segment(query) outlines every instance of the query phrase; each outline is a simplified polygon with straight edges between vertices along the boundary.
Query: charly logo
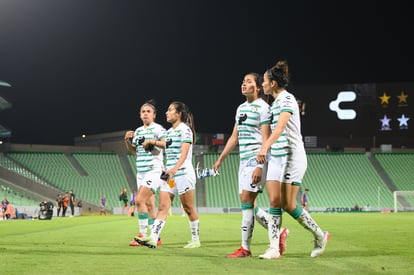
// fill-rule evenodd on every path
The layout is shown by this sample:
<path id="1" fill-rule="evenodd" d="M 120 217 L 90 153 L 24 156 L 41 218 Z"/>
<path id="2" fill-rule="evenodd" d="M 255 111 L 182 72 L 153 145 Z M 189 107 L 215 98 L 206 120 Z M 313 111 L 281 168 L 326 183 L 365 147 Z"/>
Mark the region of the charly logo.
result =
<path id="1" fill-rule="evenodd" d="M 338 119 L 343 120 L 351 120 L 355 119 L 356 115 L 356 111 L 352 109 L 342 109 L 338 106 L 343 102 L 353 102 L 356 98 L 356 93 L 353 91 L 340 91 L 337 96 L 336 100 L 330 102 L 329 106 L 330 110 L 331 110 L 337 113 L 337 115 Z"/>

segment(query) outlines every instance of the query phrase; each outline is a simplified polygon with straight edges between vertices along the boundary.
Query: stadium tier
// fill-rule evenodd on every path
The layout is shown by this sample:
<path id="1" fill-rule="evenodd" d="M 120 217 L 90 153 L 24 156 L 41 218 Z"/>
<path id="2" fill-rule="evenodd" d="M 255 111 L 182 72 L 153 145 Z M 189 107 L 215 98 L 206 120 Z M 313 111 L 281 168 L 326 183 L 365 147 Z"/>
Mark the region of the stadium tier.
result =
<path id="1" fill-rule="evenodd" d="M 392 193 L 384 183 L 375 170 L 365 153 L 308 153 L 308 168 L 303 181 L 302 188 L 310 188 L 309 198 L 312 208 L 321 210 L 329 208 L 333 210 L 342 209 L 352 209 L 357 205 L 360 207 L 367 206 L 392 209 L 393 201 Z M 239 160 L 238 154 L 230 154 L 223 163 L 220 172 L 220 176 L 207 178 L 205 180 L 207 193 L 206 194 L 208 207 L 240 207 L 238 192 L 237 175 Z M 205 167 L 211 167 L 216 160 L 218 155 L 214 153 L 204 154 Z M 259 206 L 268 207 L 268 199 L 265 189 L 262 194 L 258 196 L 257 203 Z"/>
<path id="2" fill-rule="evenodd" d="M 2 184 L 2 180 L 0 178 L 0 195 L 2 200 L 5 196 L 6 197 L 10 204 L 14 206 L 36 206 L 36 208 L 39 204 L 39 202 L 32 197 L 28 197 L 26 196 L 22 193 L 9 187 Z"/>
<path id="3" fill-rule="evenodd" d="M 395 153 L 391 154 L 387 153 L 375 153 L 375 157 L 386 173 L 394 185 L 396 190 L 401 191 L 414 191 L 414 153 Z M 399 198 L 396 203 L 395 207 L 407 209 L 414 209 L 414 195 L 410 193 L 410 195 L 403 196 Z"/>
<path id="4" fill-rule="evenodd" d="M 50 152 L 11 152 L 6 155 L 14 160 L 52 185 L 63 192 L 67 192 L 72 189 L 78 199 L 99 205 L 99 201 L 102 194 L 106 195 L 108 208 L 111 209 L 120 205 L 118 196 L 122 188 L 126 187 L 129 193 L 131 191 L 124 175 L 117 153 L 73 153 L 69 156 L 59 152 L 52 153 Z M 68 158 L 72 157 L 78 162 L 84 173 L 80 173 L 72 164 Z"/>
<path id="5" fill-rule="evenodd" d="M 414 153 L 391 153 L 393 154 L 385 153 L 375 153 L 375 157 L 383 168 L 392 181 L 395 186 L 397 190 L 403 190 L 410 191 L 414 190 Z"/>
<path id="6" fill-rule="evenodd" d="M 352 208 L 357 204 L 360 208 L 365 206 L 391 209 L 393 204 L 392 193 L 381 178 L 365 153 L 308 153 L 308 169 L 303 181 L 303 188 L 310 189 L 309 195 L 311 207 L 316 208 Z"/>
<path id="7" fill-rule="evenodd" d="M 302 188 L 310 188 L 309 197 L 311 209 L 322 211 L 326 209 L 352 209 L 355 205 L 380 209 L 392 209 L 393 205 L 392 191 L 397 190 L 413 190 L 414 180 L 414 173 L 411 167 L 414 167 L 414 154 L 388 153 L 373 155 L 381 165 L 376 168 L 366 153 L 308 153 L 308 169 L 304 179 Z M 121 206 L 118 197 L 120 190 L 125 186 L 129 193 L 135 186 L 135 158 L 131 155 L 121 155 L 114 153 L 90 152 L 92 153 L 78 152 L 67 153 L 59 152 L 10 152 L 0 155 L 0 166 L 19 174 L 36 179 L 40 184 L 53 186 L 63 192 L 73 189 L 76 196 L 84 201 L 97 205 L 102 194 L 106 194 L 108 209 Z M 240 208 L 237 179 L 239 162 L 239 157 L 237 153 L 231 153 L 222 164 L 219 176 L 206 178 L 197 181 L 197 191 L 196 202 L 198 207 L 211 208 Z M 196 158 L 201 161 L 202 168 L 211 167 L 218 157 L 219 153 L 203 153 Z M 267 208 L 269 203 L 266 191 L 258 196 L 257 205 Z M 391 179 L 392 188 L 384 180 L 377 169 L 383 169 Z M 180 207 L 180 202 L 177 197 L 173 203 L 173 208 Z M 126 171 L 132 174 L 132 180 L 127 178 Z M 125 164 L 120 160 L 125 158 Z M 198 165 L 194 159 L 194 166 Z"/>

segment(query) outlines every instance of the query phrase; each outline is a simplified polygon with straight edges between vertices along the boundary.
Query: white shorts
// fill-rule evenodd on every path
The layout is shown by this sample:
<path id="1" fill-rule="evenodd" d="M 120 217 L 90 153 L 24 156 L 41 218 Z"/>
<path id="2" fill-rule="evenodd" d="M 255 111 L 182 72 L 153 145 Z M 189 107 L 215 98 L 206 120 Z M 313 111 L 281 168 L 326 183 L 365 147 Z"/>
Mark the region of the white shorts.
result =
<path id="1" fill-rule="evenodd" d="M 251 160 L 242 161 L 240 162 L 238 178 L 239 178 L 239 194 L 241 194 L 243 189 L 252 192 L 259 192 L 259 193 L 263 191 L 265 184 L 267 169 L 267 163 L 263 165 L 262 172 L 262 180 L 258 183 L 256 185 L 252 185 L 252 175 L 254 170 L 256 169 L 257 163 L 255 159 L 249 159 Z"/>
<path id="2" fill-rule="evenodd" d="M 196 180 L 195 173 L 193 170 L 192 173 L 190 172 L 180 176 L 176 176 L 173 178 L 176 185 L 172 188 L 168 185 L 167 181 L 162 180 L 162 184 L 160 188 L 160 191 L 168 192 L 175 195 L 176 194 L 181 195 L 187 192 L 187 191 L 194 190 L 196 185 Z"/>
<path id="3" fill-rule="evenodd" d="M 301 184 L 307 168 L 307 161 L 306 154 L 307 153 L 299 151 L 301 152 L 296 152 L 288 156 L 287 163 L 285 167 L 285 170 L 283 174 L 283 179 L 282 181 L 283 183 L 299 185 Z"/>
<path id="4" fill-rule="evenodd" d="M 152 172 L 141 173 L 137 173 L 137 187 L 138 191 L 141 186 L 145 186 L 151 189 L 154 194 L 160 187 L 164 182 L 162 179 L 160 179 L 161 172 L 157 171 L 150 171 Z"/>
<path id="5" fill-rule="evenodd" d="M 287 156 L 283 156 L 281 157 L 269 157 L 268 161 L 267 174 L 266 180 L 269 180 L 282 182 L 283 177 L 282 177 L 287 161 Z"/>

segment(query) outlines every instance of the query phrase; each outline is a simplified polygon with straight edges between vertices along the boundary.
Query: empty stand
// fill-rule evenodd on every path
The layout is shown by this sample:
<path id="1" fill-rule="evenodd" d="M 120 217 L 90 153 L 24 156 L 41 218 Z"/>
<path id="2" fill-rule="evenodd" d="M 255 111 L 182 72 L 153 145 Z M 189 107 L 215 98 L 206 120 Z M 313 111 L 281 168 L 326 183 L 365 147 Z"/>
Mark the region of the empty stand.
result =
<path id="1" fill-rule="evenodd" d="M 383 182 L 364 153 L 308 153 L 308 168 L 303 181 L 303 186 L 310 189 L 309 195 L 311 207 L 315 207 L 324 208 L 328 207 L 333 208 L 351 208 L 357 204 L 361 207 L 368 205 L 375 207 L 387 208 L 391 209 L 393 204 L 392 193 Z"/>
<path id="2" fill-rule="evenodd" d="M 120 206 L 118 195 L 123 187 L 127 187 L 129 193 L 134 186 L 129 185 L 125 172 L 125 165 L 129 165 L 135 177 L 136 172 L 134 155 L 127 154 L 123 166 L 117 153 L 87 152 L 74 152 L 70 154 L 71 160 L 62 152 L 9 152 L 5 155 L 0 154 L 0 165 L 11 171 L 33 178 L 38 182 L 45 185 L 49 184 L 64 192 L 73 189 L 76 196 L 86 202 L 98 205 L 102 194 L 106 194 L 108 209 Z M 365 153 L 308 153 L 308 168 L 302 186 L 310 189 L 309 197 L 312 209 L 322 210 L 328 208 L 352 208 L 356 203 L 361 207 L 368 205 L 374 208 L 386 209 L 393 209 L 393 194 L 381 178 Z M 219 176 L 206 178 L 197 182 L 196 192 L 203 192 L 196 195 L 198 207 L 217 208 L 240 208 L 238 185 L 239 154 L 235 152 L 228 155 L 221 167 Z M 375 157 L 392 181 L 397 190 L 413 190 L 414 168 L 414 153 L 375 153 Z M 218 158 L 219 153 L 204 153 L 197 159 L 202 160 L 203 168 L 211 167 Z M 30 198 L 14 191 L 10 191 L 8 198 L 12 195 L 18 204 L 25 203 L 31 203 Z M 267 210 L 269 203 L 265 190 L 257 199 L 257 204 Z M 180 207 L 180 200 L 177 196 L 172 205 L 175 209 Z M 156 196 L 158 202 L 158 192 Z"/>
<path id="3" fill-rule="evenodd" d="M 19 208 L 19 206 L 36 206 L 40 205 L 38 201 L 31 197 L 26 196 L 22 193 L 8 186 L 1 184 L 1 179 L 0 181 L 0 196 L 2 200 L 5 196 L 6 197 L 10 204 L 17 208 Z M 24 209 L 20 209 L 18 210 L 22 210 Z"/>
<path id="4" fill-rule="evenodd" d="M 64 153 L 58 152 L 10 152 L 7 155 L 15 160 L 52 184 L 63 192 L 73 189 L 77 198 L 90 203 L 99 205 L 99 201 L 102 194 L 106 194 L 107 200 L 107 205 L 109 209 L 120 206 L 118 195 L 123 187 L 127 187 L 129 193 L 128 184 L 122 170 L 118 156 L 114 153 L 72 153 L 72 157 L 76 160 L 86 173 L 86 175 L 80 175 L 65 155 Z"/>
<path id="5" fill-rule="evenodd" d="M 374 155 L 392 181 L 396 188 L 396 190 L 406 191 L 410 191 L 414 190 L 414 153 L 375 153 Z"/>

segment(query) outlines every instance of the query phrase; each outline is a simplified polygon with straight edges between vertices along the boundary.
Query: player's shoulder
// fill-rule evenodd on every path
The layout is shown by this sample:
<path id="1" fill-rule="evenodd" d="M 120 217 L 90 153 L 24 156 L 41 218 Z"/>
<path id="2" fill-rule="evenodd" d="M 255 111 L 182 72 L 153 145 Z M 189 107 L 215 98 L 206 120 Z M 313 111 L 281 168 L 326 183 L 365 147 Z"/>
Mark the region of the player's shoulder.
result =
<path id="1" fill-rule="evenodd" d="M 176 128 L 183 130 L 185 130 L 190 129 L 190 125 L 189 127 L 186 123 L 182 122 L 178 125 L 178 127 Z"/>
<path id="2" fill-rule="evenodd" d="M 282 91 L 280 95 L 279 94 L 278 98 L 280 97 L 281 99 L 288 100 L 295 100 L 295 98 L 294 94 L 293 94 L 290 92 L 286 90 Z"/>

